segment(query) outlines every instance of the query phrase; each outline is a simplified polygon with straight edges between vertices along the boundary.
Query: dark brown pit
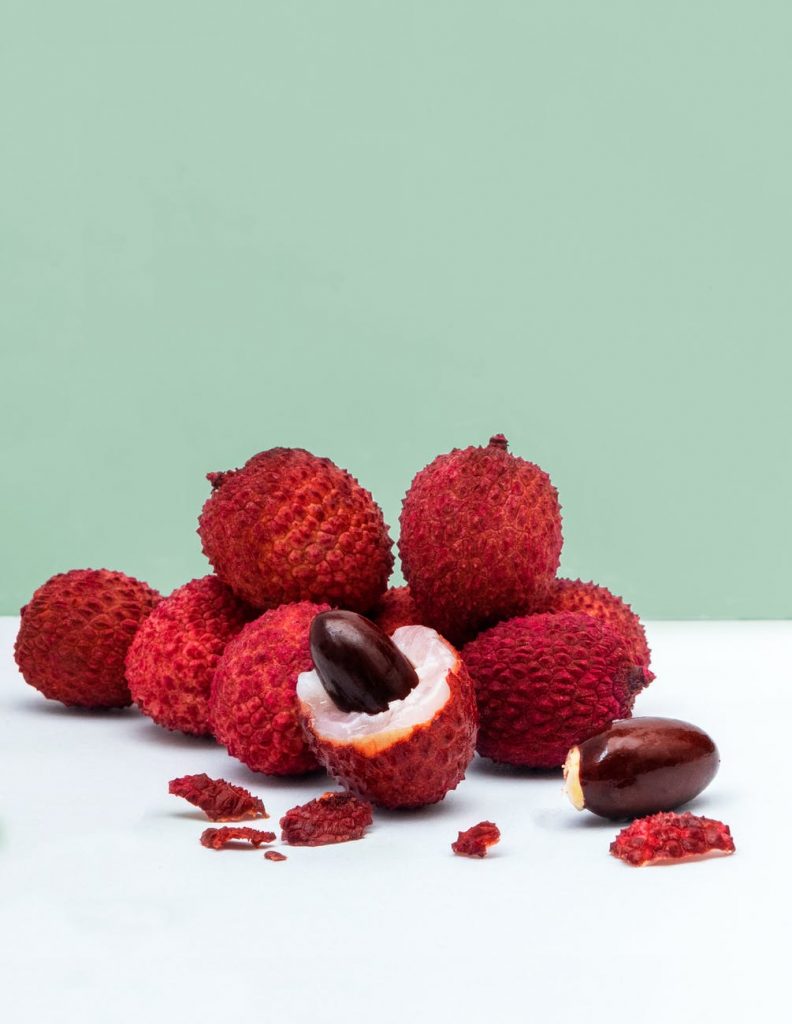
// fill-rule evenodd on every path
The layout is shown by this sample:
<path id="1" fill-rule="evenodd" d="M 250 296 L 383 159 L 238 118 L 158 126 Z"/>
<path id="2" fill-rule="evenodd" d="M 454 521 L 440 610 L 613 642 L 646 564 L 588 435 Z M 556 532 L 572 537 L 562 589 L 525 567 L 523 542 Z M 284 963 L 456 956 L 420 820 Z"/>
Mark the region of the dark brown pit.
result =
<path id="1" fill-rule="evenodd" d="M 339 709 L 346 712 L 363 712 L 374 714 L 386 710 L 391 701 L 404 699 L 418 683 L 418 677 L 414 667 L 385 633 L 363 616 L 349 611 L 330 611 L 318 614 L 312 622 L 310 633 L 310 648 L 316 671 L 325 690 Z"/>
<path id="2" fill-rule="evenodd" d="M 565 767 L 566 788 L 575 806 L 606 818 L 626 819 L 674 809 L 691 800 L 705 789 L 715 776 L 719 763 L 719 754 L 713 741 L 704 731 L 689 723 L 673 719 L 644 717 L 616 721 L 610 728 L 580 744 L 570 752 Z"/>

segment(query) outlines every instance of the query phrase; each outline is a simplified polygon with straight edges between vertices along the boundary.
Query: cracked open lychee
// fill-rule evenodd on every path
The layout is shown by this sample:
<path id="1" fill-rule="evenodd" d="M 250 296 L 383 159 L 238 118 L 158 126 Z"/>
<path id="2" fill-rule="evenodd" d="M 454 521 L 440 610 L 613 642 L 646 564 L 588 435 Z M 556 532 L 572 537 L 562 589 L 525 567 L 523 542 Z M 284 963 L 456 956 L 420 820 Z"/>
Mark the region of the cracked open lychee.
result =
<path id="1" fill-rule="evenodd" d="M 403 571 L 423 623 L 432 626 L 457 645 L 493 623 L 530 611 L 533 598 L 557 572 L 562 544 L 561 516 L 557 493 L 548 476 L 539 466 L 511 454 L 505 437 L 496 434 L 485 447 L 473 446 L 441 455 L 416 475 L 403 501 L 399 547 Z"/>
<path id="2" fill-rule="evenodd" d="M 229 753 L 255 771 L 273 775 L 299 775 L 319 768 L 303 733 L 295 690 L 299 674 L 312 668 L 309 632 L 314 617 L 329 607 L 308 602 L 298 602 L 270 610 L 245 626 L 227 646 L 217 666 L 210 695 L 210 722 L 215 736 L 227 749 Z"/>
<path id="3" fill-rule="evenodd" d="M 96 709 L 125 707 L 132 701 L 125 673 L 125 658 L 136 631 L 160 600 L 160 595 L 145 583 L 117 571 L 85 569 L 55 575 L 36 590 L 30 601 L 23 609 L 14 652 L 17 663 L 26 682 L 47 697 L 70 707 Z"/>
<path id="4" fill-rule="evenodd" d="M 331 776 L 354 793 L 384 808 L 415 808 L 437 802 L 459 784 L 474 753 L 477 717 L 472 683 L 458 652 L 433 629 L 423 626 L 401 626 L 390 638 L 366 618 L 351 612 L 331 611 L 315 617 L 311 627 L 311 651 L 315 668 L 300 675 L 296 689 L 306 731 L 315 754 Z"/>
<path id="5" fill-rule="evenodd" d="M 392 543 L 380 509 L 370 494 L 352 476 L 329 460 L 300 449 L 274 448 L 254 456 L 239 470 L 208 474 L 213 490 L 200 515 L 199 530 L 204 552 L 218 574 L 243 600 L 262 610 L 302 601 L 321 602 L 362 611 L 371 607 L 385 591 L 393 563 Z"/>
<path id="6" fill-rule="evenodd" d="M 390 635 L 400 626 L 421 624 L 421 616 L 411 595 L 409 587 L 402 586 L 389 588 L 367 615 L 385 633 Z"/>
<path id="7" fill-rule="evenodd" d="M 463 649 L 463 657 L 474 683 L 479 711 L 479 753 L 498 762 L 523 767 L 546 768 L 562 766 L 569 748 L 602 730 L 616 719 L 630 717 L 635 697 L 644 680 L 643 670 L 635 665 L 623 638 L 597 620 L 582 613 L 528 615 L 509 620 L 482 633 Z"/>

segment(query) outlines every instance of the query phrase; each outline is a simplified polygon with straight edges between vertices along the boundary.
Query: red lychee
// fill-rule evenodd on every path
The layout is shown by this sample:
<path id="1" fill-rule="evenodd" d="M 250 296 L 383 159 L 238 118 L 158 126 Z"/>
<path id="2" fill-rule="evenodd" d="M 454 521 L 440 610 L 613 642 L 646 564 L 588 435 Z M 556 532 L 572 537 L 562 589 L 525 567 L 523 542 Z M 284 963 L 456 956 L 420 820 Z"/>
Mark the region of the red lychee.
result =
<path id="1" fill-rule="evenodd" d="M 329 609 L 327 605 L 300 602 L 285 605 L 267 612 L 246 626 L 227 646 L 220 660 L 213 680 L 210 701 L 210 721 L 215 735 L 228 751 L 254 771 L 275 775 L 302 774 L 317 768 L 318 764 L 310 750 L 300 723 L 295 690 L 299 674 L 313 668 L 308 639 L 311 622 L 318 613 Z"/>
<path id="2" fill-rule="evenodd" d="M 534 612 L 580 612 L 593 616 L 622 635 L 636 664 L 645 670 L 647 684 L 655 677 L 650 668 L 650 652 L 641 620 L 626 602 L 603 586 L 577 579 L 558 578 L 549 583 L 532 607 Z"/>
<path id="3" fill-rule="evenodd" d="M 330 461 L 300 449 L 275 448 L 254 456 L 239 470 L 208 475 L 214 489 L 200 514 L 199 529 L 204 551 L 218 575 L 244 600 L 261 610 L 301 601 L 324 602 L 361 611 L 371 607 L 384 592 L 393 563 L 392 544 L 380 510 L 369 493 L 351 475 Z"/>
<path id="4" fill-rule="evenodd" d="M 397 629 L 390 640 L 382 634 L 384 641 L 393 645 L 414 669 L 416 683 L 404 698 L 385 701 L 384 710 L 371 713 L 360 710 L 344 711 L 331 696 L 316 669 L 300 675 L 297 691 L 303 718 L 314 751 L 331 776 L 355 794 L 385 808 L 415 808 L 437 802 L 461 782 L 474 753 L 477 717 L 472 683 L 457 651 L 433 630 L 422 626 L 408 626 Z"/>
<path id="5" fill-rule="evenodd" d="M 498 434 L 484 447 L 470 447 L 442 455 L 417 474 L 403 502 L 399 547 L 403 571 L 423 621 L 457 644 L 489 625 L 528 611 L 535 593 L 554 575 L 558 567 L 562 543 L 560 508 L 557 493 L 546 473 L 537 466 L 508 453 L 506 438 Z"/>
<path id="6" fill-rule="evenodd" d="M 402 626 L 420 624 L 420 616 L 407 586 L 389 588 L 379 601 L 368 613 L 368 617 L 388 635 L 392 634 L 396 629 Z"/>
<path id="7" fill-rule="evenodd" d="M 259 613 L 238 599 L 233 592 L 213 574 L 187 583 L 162 600 L 138 631 L 127 654 L 126 671 L 132 697 L 144 713 L 166 728 L 194 735 L 211 735 L 208 707 L 212 679 L 220 657 L 228 642 Z"/>
<path id="8" fill-rule="evenodd" d="M 463 649 L 462 655 L 475 685 L 480 717 L 478 750 L 482 755 L 506 764 L 538 768 L 562 766 L 569 748 L 600 732 L 615 719 L 630 717 L 636 692 L 643 683 L 643 671 L 635 666 L 622 637 L 590 616 L 581 613 L 535 614 L 509 620 L 485 631 Z"/>
<path id="9" fill-rule="evenodd" d="M 49 699 L 57 700 L 68 706 L 96 709 L 125 707 L 132 702 L 125 676 L 125 657 L 137 629 L 160 599 L 160 595 L 146 584 L 119 572 L 87 569 L 58 574 L 39 587 L 21 613 L 21 623 L 15 646 L 15 659 L 25 680 Z"/>

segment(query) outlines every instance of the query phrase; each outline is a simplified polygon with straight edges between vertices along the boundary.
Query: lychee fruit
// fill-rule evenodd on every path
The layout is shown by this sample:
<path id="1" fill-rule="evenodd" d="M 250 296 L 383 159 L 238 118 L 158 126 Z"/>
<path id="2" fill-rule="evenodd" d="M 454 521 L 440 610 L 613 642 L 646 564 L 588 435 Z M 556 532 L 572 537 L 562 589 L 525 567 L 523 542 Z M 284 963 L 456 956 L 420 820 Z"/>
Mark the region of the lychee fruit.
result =
<path id="1" fill-rule="evenodd" d="M 145 583 L 116 571 L 85 569 L 55 575 L 36 590 L 30 601 L 21 611 L 21 623 L 15 646 L 15 659 L 25 680 L 45 696 L 69 706 L 93 709 L 126 707 L 132 700 L 125 676 L 125 657 L 136 631 L 160 599 L 160 595 Z"/>
<path id="2" fill-rule="evenodd" d="M 373 608 L 369 611 L 368 616 L 382 631 L 389 635 L 402 626 L 420 624 L 420 616 L 408 586 L 389 588 Z"/>
<path id="3" fill-rule="evenodd" d="M 239 470 L 208 475 L 214 489 L 200 515 L 199 530 L 204 552 L 221 578 L 245 601 L 262 610 L 300 601 L 326 602 L 360 611 L 370 608 L 385 591 L 393 563 L 392 544 L 381 511 L 370 494 L 352 476 L 329 460 L 300 449 L 276 448 L 255 455 Z"/>
<path id="4" fill-rule="evenodd" d="M 485 447 L 470 447 L 439 456 L 415 477 L 403 503 L 399 546 L 403 571 L 422 620 L 456 644 L 471 638 L 476 632 L 499 621 L 528 611 L 535 593 L 557 572 L 562 544 L 561 517 L 557 493 L 546 473 L 539 467 L 509 453 L 505 437 L 496 434 Z"/>
<path id="5" fill-rule="evenodd" d="M 634 663 L 623 637 L 594 618 L 581 613 L 535 614 L 508 620 L 484 632 L 464 648 L 462 654 L 475 686 L 480 718 L 478 750 L 484 756 L 505 764 L 546 769 L 563 765 L 568 749 L 602 730 L 616 719 L 630 717 L 636 692 L 643 684 L 643 672 Z"/>
<path id="6" fill-rule="evenodd" d="M 299 775 L 318 768 L 318 763 L 310 749 L 301 725 L 295 690 L 299 674 L 313 668 L 308 638 L 311 623 L 318 613 L 328 610 L 328 605 L 300 602 L 285 605 L 267 612 L 246 626 L 227 646 L 218 664 L 212 684 L 210 700 L 210 722 L 215 736 L 227 749 L 229 754 L 238 759 L 254 771 L 272 775 Z"/>
<path id="7" fill-rule="evenodd" d="M 439 801 L 462 780 L 475 748 L 477 717 L 472 683 L 457 651 L 431 628 L 420 626 L 399 627 L 390 638 L 364 617 L 348 612 L 330 612 L 315 619 L 311 631 L 311 647 L 315 668 L 301 674 L 296 688 L 305 726 L 315 753 L 332 777 L 358 796 L 386 808 L 416 808 Z"/>
<path id="8" fill-rule="evenodd" d="M 624 637 L 635 663 L 644 669 L 647 684 L 655 677 L 650 668 L 650 653 L 644 628 L 639 617 L 624 600 L 603 586 L 577 579 L 559 578 L 550 582 L 534 604 L 532 610 L 536 612 L 581 612 L 595 617 Z"/>
<path id="9" fill-rule="evenodd" d="M 137 632 L 127 655 L 126 672 L 132 698 L 146 715 L 165 728 L 199 736 L 211 734 L 208 705 L 212 679 L 220 657 L 228 642 L 259 613 L 243 602 L 213 574 L 191 581 L 163 599 Z"/>

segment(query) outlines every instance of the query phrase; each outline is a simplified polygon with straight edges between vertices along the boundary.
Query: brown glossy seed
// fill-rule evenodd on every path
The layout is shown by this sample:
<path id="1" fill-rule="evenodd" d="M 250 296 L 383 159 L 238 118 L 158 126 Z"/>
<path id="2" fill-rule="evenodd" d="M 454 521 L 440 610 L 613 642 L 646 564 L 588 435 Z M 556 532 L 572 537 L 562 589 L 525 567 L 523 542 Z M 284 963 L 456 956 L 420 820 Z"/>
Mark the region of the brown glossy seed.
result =
<path id="1" fill-rule="evenodd" d="M 616 721 L 606 730 L 571 749 L 564 766 L 565 789 L 577 810 L 587 809 L 600 816 L 615 819 L 627 819 L 675 809 L 701 793 L 715 776 L 719 763 L 719 754 L 713 741 L 704 731 L 689 723 L 673 719 L 653 717 L 641 717 Z"/>
<path id="2" fill-rule="evenodd" d="M 405 698 L 418 683 L 418 677 L 414 667 L 385 633 L 363 616 L 349 611 L 330 611 L 318 614 L 312 623 L 310 633 L 310 648 L 316 670 L 323 687 L 339 709 L 348 712 L 363 712 L 373 714 L 386 710 L 391 701 Z"/>

